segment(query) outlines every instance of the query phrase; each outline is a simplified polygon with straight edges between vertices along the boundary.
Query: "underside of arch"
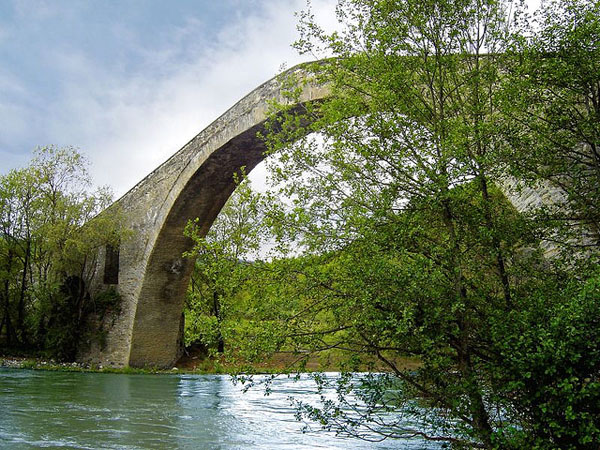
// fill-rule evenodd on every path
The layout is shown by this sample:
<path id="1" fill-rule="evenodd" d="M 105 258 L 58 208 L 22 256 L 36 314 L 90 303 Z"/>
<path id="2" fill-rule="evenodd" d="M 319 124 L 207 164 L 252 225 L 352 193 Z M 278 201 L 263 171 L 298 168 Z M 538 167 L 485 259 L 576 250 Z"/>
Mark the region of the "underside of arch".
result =
<path id="1" fill-rule="evenodd" d="M 235 189 L 234 174 L 244 167 L 247 174 L 264 158 L 265 144 L 256 136 L 262 126 L 258 125 L 237 136 L 211 155 L 185 185 L 172 207 L 161 229 L 147 264 L 143 283 L 140 292 L 133 326 L 129 365 L 133 367 L 142 367 L 150 365 L 160 367 L 172 366 L 178 356 L 180 329 L 179 325 L 185 297 L 194 263 L 193 259 L 182 257 L 183 253 L 191 249 L 193 242 L 184 235 L 184 228 L 189 220 L 199 218 L 202 234 L 206 234 L 219 212 Z"/>

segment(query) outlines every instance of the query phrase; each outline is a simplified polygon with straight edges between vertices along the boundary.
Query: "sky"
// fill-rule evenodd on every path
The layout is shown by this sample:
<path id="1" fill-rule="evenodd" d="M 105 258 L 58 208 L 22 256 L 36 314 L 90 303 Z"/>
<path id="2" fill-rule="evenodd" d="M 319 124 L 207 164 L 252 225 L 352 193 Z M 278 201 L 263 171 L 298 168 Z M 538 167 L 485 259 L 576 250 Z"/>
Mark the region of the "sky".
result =
<path id="1" fill-rule="evenodd" d="M 311 58 L 299 56 L 290 44 L 298 37 L 294 13 L 307 7 L 305 0 L 0 0 L 0 174 L 27 165 L 36 146 L 75 146 L 88 157 L 95 185 L 110 185 L 118 198 L 244 96 L 283 69 Z M 311 0 L 313 12 L 324 29 L 335 29 L 335 0 Z M 251 177 L 258 181 L 265 176 L 264 170 L 255 169 Z M 529 7 L 535 9 L 541 0 L 528 0 Z"/>
<path id="2" fill-rule="evenodd" d="M 0 173 L 27 165 L 36 146 L 74 146 L 87 156 L 95 185 L 110 185 L 118 198 L 250 91 L 281 71 L 282 66 L 290 67 L 309 58 L 299 56 L 290 44 L 297 38 L 295 11 L 305 8 L 304 0 L 0 0 Z M 325 26 L 334 23 L 334 0 L 312 0 L 313 10 Z"/>

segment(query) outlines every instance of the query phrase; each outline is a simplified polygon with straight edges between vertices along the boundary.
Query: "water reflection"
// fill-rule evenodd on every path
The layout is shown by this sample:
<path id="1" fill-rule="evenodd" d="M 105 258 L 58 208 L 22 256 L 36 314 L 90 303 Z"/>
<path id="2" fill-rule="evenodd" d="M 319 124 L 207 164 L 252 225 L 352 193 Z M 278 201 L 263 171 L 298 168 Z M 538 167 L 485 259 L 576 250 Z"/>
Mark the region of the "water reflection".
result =
<path id="1" fill-rule="evenodd" d="M 302 433 L 303 425 L 295 420 L 289 397 L 294 396 L 309 402 L 315 386 L 306 377 L 298 382 L 287 379 L 276 380 L 272 395 L 266 397 L 262 389 L 255 389 L 243 394 L 240 386 L 234 386 L 228 376 L 212 375 L 207 376 L 86 374 L 0 369 L 0 448 L 37 448 L 41 447 L 130 449 L 147 448 L 215 449 L 268 448 L 288 449 L 297 448 L 435 448 L 421 443 L 389 441 L 376 445 L 369 443 L 338 438 L 331 434 L 315 433 Z"/>

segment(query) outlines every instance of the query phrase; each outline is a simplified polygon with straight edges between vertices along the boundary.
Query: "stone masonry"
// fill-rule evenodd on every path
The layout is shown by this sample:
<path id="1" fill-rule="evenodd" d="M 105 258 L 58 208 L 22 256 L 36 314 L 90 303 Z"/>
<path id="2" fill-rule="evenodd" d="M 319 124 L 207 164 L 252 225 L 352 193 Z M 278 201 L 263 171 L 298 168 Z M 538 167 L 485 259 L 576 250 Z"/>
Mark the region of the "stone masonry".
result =
<path id="1" fill-rule="evenodd" d="M 168 367 L 174 363 L 178 355 L 181 318 L 184 298 L 194 262 L 181 256 L 192 247 L 192 241 L 182 235 L 187 221 L 198 217 L 205 234 L 235 188 L 233 174 L 245 166 L 247 173 L 264 158 L 265 144 L 256 136 L 262 129 L 269 112 L 269 100 L 283 101 L 281 78 L 277 77 L 260 86 L 238 102 L 116 202 L 126 218 L 125 225 L 133 231 L 132 236 L 121 243 L 118 256 L 118 280 L 111 280 L 122 297 L 122 309 L 109 328 L 105 344 L 101 347 L 96 343 L 78 358 L 84 362 L 120 367 Z M 300 104 L 324 98 L 328 90 L 321 86 L 306 84 L 300 97 Z M 93 290 L 103 288 L 106 251 L 100 251 Z M 295 67 L 285 74 L 303 77 L 302 69 Z"/>
<path id="2" fill-rule="evenodd" d="M 103 281 L 116 286 L 123 300 L 121 313 L 111 321 L 105 343 L 102 347 L 97 343 L 79 357 L 80 361 L 115 367 L 170 367 L 175 361 L 179 352 L 183 303 L 194 263 L 181 255 L 192 247 L 192 242 L 182 234 L 189 219 L 199 218 L 203 232 L 207 233 L 212 223 L 235 188 L 233 174 L 245 165 L 247 173 L 264 158 L 265 144 L 256 136 L 263 128 L 269 112 L 269 100 L 283 100 L 280 78 L 276 77 L 260 86 L 238 102 L 116 202 L 126 216 L 126 226 L 133 230 L 132 236 L 122 242 L 116 259 L 118 280 L 105 278 L 105 259 L 109 250 L 100 252 L 95 289 L 104 288 Z M 504 190 L 507 196 L 520 211 L 553 197 L 550 192 L 514 191 L 514 183 L 508 183 Z M 325 98 L 328 94 L 327 88 L 308 83 L 303 88 L 299 105 Z M 306 77 L 301 67 L 294 67 L 285 73 L 301 79 Z"/>

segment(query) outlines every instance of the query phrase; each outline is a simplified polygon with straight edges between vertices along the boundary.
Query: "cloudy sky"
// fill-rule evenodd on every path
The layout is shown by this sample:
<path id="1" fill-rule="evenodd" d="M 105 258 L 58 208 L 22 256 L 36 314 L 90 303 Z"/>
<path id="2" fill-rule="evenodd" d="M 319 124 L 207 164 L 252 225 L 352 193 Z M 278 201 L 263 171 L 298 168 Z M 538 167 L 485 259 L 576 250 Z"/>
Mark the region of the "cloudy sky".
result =
<path id="1" fill-rule="evenodd" d="M 289 45 L 297 38 L 295 12 L 305 7 L 305 0 L 180 0 L 168 2 L 163 0 L 0 0 L 0 174 L 27 164 L 35 147 L 53 144 L 76 146 L 89 157 L 95 184 L 111 186 L 119 197 L 242 97 L 263 82 L 277 74 L 284 63 L 289 67 L 302 60 Z M 324 24 L 333 22 L 333 0 L 313 0 L 313 8 Z"/>

